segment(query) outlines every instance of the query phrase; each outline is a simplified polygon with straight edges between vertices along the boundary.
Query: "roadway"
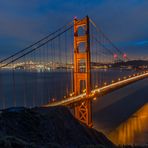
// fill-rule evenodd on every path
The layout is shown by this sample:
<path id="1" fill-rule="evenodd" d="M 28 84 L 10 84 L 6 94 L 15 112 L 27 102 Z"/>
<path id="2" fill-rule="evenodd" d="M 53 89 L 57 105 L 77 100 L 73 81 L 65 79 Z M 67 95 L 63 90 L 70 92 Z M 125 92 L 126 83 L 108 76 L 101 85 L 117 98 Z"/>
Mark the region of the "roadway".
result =
<path id="1" fill-rule="evenodd" d="M 92 99 L 98 96 L 102 96 L 116 90 L 128 85 L 137 81 L 144 79 L 148 77 L 148 71 L 145 71 L 143 72 L 131 75 L 127 77 L 122 78 L 124 79 L 119 78 L 115 83 L 115 81 L 110 84 L 104 84 L 106 85 L 99 88 L 95 88 L 97 89 L 92 90 L 89 96 L 86 96 L 86 93 L 83 93 L 79 95 L 75 96 L 69 97 L 65 99 L 53 102 L 51 102 L 45 105 L 43 105 L 44 107 L 61 106 L 59 105 L 69 106 L 69 105 L 77 103 L 82 101 L 86 99 Z"/>

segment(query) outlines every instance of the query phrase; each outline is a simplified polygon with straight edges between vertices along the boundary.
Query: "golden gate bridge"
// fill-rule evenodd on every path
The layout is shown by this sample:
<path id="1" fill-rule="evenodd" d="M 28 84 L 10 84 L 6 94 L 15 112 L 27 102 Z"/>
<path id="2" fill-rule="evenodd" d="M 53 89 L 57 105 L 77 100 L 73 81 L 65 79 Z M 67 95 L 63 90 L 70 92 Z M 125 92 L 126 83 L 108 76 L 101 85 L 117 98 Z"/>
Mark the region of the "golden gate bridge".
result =
<path id="1" fill-rule="evenodd" d="M 110 81 L 108 73 L 109 69 L 113 69 L 113 65 L 114 61 L 122 61 L 129 60 L 126 54 L 116 47 L 112 42 L 88 16 L 80 20 L 76 18 L 71 22 L 45 37 L 44 38 L 0 61 L 0 90 L 1 108 L 5 108 L 15 106 L 41 106 L 46 107 L 64 105 L 74 109 L 74 116 L 82 122 L 91 127 L 92 125 L 92 108 L 91 104 L 93 99 L 111 92 L 115 90 L 145 78 L 148 76 L 148 71 L 141 71 L 138 74 L 136 71 L 132 70 L 127 74 L 120 72 L 120 69 L 115 68 L 112 81 Z"/>

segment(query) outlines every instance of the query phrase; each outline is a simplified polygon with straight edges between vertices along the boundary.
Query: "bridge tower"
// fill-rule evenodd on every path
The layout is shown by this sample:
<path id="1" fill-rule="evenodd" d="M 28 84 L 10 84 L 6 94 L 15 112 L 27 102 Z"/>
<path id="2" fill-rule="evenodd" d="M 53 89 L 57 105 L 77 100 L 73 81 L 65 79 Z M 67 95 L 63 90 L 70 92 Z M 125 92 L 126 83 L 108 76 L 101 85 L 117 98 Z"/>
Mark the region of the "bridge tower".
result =
<path id="1" fill-rule="evenodd" d="M 79 95 L 80 94 L 82 90 L 81 89 L 82 84 L 84 84 L 86 92 L 86 97 L 87 96 L 90 94 L 90 42 L 89 23 L 89 18 L 87 15 L 84 19 L 80 20 L 79 20 L 75 18 L 74 21 L 74 91 L 75 95 Z M 74 114 L 76 118 L 87 125 L 91 127 L 92 125 L 92 119 L 91 104 L 91 100 L 88 100 L 87 97 L 85 98 L 87 99 L 79 104 L 75 105 L 74 110 Z M 81 48 L 82 46 L 83 48 L 83 49 Z"/>

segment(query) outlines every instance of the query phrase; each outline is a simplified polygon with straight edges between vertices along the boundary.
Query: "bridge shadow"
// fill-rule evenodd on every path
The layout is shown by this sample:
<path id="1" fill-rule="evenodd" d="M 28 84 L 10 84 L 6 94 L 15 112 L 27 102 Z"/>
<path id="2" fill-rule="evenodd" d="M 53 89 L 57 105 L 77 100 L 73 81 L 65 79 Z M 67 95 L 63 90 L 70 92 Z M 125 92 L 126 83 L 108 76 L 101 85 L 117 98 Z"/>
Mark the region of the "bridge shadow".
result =
<path id="1" fill-rule="evenodd" d="M 148 96 L 147 83 L 146 85 L 141 87 L 135 91 L 134 91 L 130 94 L 128 94 L 129 89 L 135 89 L 135 88 L 134 84 L 129 87 L 122 88 L 126 90 L 125 91 L 124 94 L 127 90 L 127 96 L 125 96 L 119 100 L 118 100 L 103 108 L 99 110 L 99 109 L 93 113 L 94 128 L 95 128 L 104 132 L 104 133 L 108 133 L 113 130 L 117 128 L 118 126 L 129 118 L 137 111 L 148 102 Z M 114 95 L 109 95 L 107 96 L 108 98 L 111 96 L 113 97 Z M 118 89 L 117 91 L 113 92 L 114 93 L 118 93 Z M 122 91 L 120 91 L 121 95 L 122 97 Z M 109 99 L 113 99 L 115 98 L 111 98 Z M 96 105 L 93 106 L 97 107 Z M 101 105 L 100 103 L 99 105 Z M 103 100 L 103 97 L 102 98 Z"/>

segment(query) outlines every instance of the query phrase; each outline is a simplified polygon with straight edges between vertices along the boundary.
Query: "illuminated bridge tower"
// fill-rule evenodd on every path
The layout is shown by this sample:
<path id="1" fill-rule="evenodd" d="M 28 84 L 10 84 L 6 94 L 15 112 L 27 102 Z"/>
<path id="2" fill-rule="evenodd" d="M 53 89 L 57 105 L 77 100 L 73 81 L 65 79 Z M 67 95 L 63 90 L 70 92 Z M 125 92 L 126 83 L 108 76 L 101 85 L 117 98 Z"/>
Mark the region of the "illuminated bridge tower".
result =
<path id="1" fill-rule="evenodd" d="M 81 93 L 82 89 L 82 85 L 83 83 L 86 90 L 86 96 L 88 96 L 90 93 L 90 43 L 89 24 L 89 18 L 87 15 L 87 17 L 81 20 L 74 19 L 74 91 L 75 95 L 77 95 Z M 92 125 L 92 120 L 91 105 L 91 101 L 86 98 L 87 99 L 85 100 L 79 104 L 77 104 L 74 108 L 74 113 L 76 118 L 87 125 L 91 127 Z"/>

